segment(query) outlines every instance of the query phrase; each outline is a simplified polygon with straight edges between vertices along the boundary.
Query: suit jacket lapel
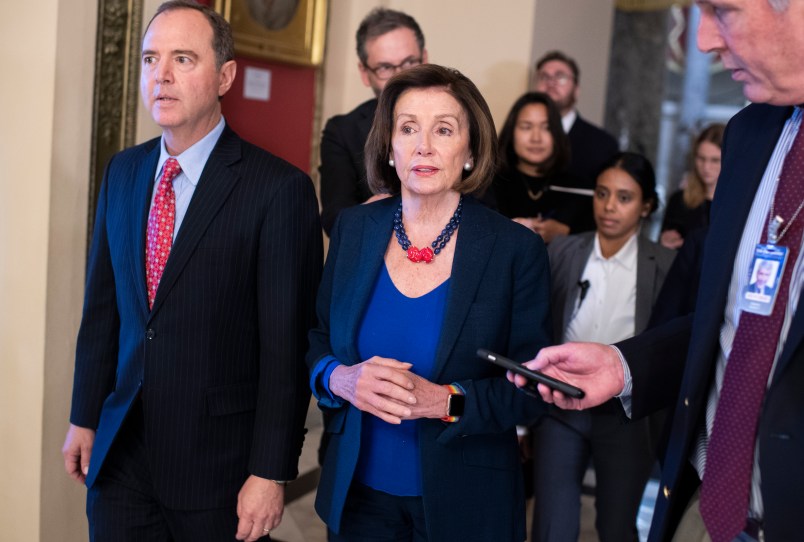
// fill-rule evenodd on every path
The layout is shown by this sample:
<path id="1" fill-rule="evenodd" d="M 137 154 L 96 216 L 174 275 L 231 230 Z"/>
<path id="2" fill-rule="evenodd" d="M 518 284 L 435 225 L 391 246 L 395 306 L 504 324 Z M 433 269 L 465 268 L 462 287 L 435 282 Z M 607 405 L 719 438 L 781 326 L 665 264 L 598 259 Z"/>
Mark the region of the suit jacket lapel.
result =
<path id="1" fill-rule="evenodd" d="M 650 241 L 641 235 L 638 235 L 638 247 L 636 281 L 635 331 L 635 335 L 644 330 L 648 323 L 652 308 L 653 302 L 654 280 L 656 276 L 656 261 L 655 248 Z"/>
<path id="2" fill-rule="evenodd" d="M 145 159 L 140 162 L 134 175 L 135 183 L 131 220 L 131 228 L 129 236 L 131 244 L 129 251 L 131 256 L 133 280 L 144 315 L 149 313 L 146 281 L 145 262 L 146 247 L 145 238 L 156 169 L 160 151 L 159 145 L 161 140 L 157 140 L 157 144 L 147 155 Z"/>
<path id="3" fill-rule="evenodd" d="M 579 297 L 579 281 L 581 281 L 583 272 L 594 246 L 595 232 L 591 232 L 582 234 L 582 240 L 576 251 L 574 251 L 570 259 L 567 277 L 568 282 L 566 290 L 567 294 L 564 303 L 560 336 L 562 343 L 568 325 L 576 307 Z"/>
<path id="4" fill-rule="evenodd" d="M 194 193 L 178 234 L 172 248 L 162 276 L 159 285 L 151 314 L 156 312 L 180 274 L 208 226 L 215 216 L 240 178 L 238 173 L 230 166 L 241 159 L 240 139 L 227 125 L 218 142 L 210 155 Z"/>
<path id="5" fill-rule="evenodd" d="M 371 213 L 364 217 L 364 222 L 357 227 L 362 230 L 362 237 L 354 236 L 355 243 L 350 250 L 342 250 L 339 259 L 344 257 L 360 262 L 361 271 L 350 276 L 352 287 L 348 289 L 352 294 L 350 298 L 350 305 L 345 314 L 345 329 L 349 331 L 353 339 L 348 346 L 348 355 L 350 360 L 361 361 L 357 347 L 357 341 L 358 327 L 364 314 L 377 277 L 381 267 L 384 263 L 384 255 L 392 229 L 393 214 L 399 202 L 399 196 L 387 200 L 382 204 L 372 205 Z M 342 244 L 348 240 L 341 239 Z"/>
<path id="6" fill-rule="evenodd" d="M 461 225 L 459 230 L 450 280 L 449 290 L 440 339 L 436 352 L 435 366 L 430 380 L 437 383 L 463 327 L 464 321 L 475 298 L 476 292 L 493 252 L 496 236 L 487 223 L 483 214 L 478 212 L 480 204 L 471 198 L 465 198 Z"/>

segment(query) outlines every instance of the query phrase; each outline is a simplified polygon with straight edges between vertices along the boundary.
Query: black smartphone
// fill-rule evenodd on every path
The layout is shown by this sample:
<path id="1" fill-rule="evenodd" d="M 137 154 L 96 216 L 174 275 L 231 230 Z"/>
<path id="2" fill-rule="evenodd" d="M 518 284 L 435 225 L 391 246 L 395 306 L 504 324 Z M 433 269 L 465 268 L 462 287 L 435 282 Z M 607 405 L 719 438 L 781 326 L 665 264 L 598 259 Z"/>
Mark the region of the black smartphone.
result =
<path id="1" fill-rule="evenodd" d="M 553 389 L 560 391 L 566 395 L 574 398 L 581 399 L 585 396 L 585 392 L 581 389 L 537 371 L 532 370 L 503 356 L 489 351 L 485 349 L 478 349 L 477 354 L 480 358 L 493 363 L 515 373 L 523 376 L 532 381 L 544 384 Z M 534 388 L 532 391 L 537 392 Z"/>

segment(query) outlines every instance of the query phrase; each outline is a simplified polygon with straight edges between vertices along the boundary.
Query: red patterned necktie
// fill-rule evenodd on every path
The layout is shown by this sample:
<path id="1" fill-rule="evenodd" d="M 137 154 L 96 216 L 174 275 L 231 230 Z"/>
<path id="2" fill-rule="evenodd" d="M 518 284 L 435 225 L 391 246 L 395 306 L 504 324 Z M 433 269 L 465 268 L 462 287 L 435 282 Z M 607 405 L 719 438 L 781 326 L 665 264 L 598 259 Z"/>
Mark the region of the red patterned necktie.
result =
<path id="1" fill-rule="evenodd" d="M 162 175 L 157 189 L 157 193 L 150 211 L 147 228 L 146 253 L 146 274 L 149 308 L 152 308 L 158 286 L 168 258 L 172 244 L 175 220 L 175 194 L 172 183 L 173 179 L 182 171 L 177 159 L 171 157 L 165 162 Z"/>
<path id="2" fill-rule="evenodd" d="M 798 132 L 790 150 L 785 158 L 774 198 L 773 213 L 785 220 L 780 229 L 784 233 L 777 244 L 788 248 L 787 264 L 778 287 L 778 295 L 772 313 L 767 316 L 742 312 L 726 367 L 710 440 L 706 454 L 706 465 L 701 490 L 700 511 L 713 542 L 730 542 L 744 529 L 748 513 L 758 419 L 775 355 L 788 302 L 788 295 L 793 271 L 799 254 L 804 224 L 804 213 L 797 217 L 797 210 L 804 200 L 804 126 Z M 762 244 L 767 242 L 767 231 L 762 234 Z"/>

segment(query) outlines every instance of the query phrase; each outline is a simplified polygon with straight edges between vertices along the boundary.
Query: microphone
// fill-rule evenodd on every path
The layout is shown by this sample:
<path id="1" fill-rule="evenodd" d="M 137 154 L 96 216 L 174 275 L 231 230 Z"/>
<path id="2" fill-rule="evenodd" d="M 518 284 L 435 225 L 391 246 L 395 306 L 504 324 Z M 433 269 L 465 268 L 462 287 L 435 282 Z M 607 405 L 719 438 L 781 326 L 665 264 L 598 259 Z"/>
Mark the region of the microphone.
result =
<path id="1" fill-rule="evenodd" d="M 578 305 L 579 309 L 586 296 L 591 285 L 589 280 L 579 280 L 577 284 L 579 286 L 580 290 Z"/>

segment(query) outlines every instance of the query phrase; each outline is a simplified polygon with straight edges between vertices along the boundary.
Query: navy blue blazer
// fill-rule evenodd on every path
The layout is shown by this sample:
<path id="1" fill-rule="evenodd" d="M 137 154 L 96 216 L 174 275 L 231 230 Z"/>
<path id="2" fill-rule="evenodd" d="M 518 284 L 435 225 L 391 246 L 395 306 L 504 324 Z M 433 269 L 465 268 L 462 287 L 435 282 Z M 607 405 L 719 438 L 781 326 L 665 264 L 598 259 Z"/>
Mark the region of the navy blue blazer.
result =
<path id="1" fill-rule="evenodd" d="M 544 404 L 515 389 L 505 378 L 503 370 L 476 357 L 476 349 L 483 347 L 522 362 L 533 358 L 540 348 L 549 344 L 549 265 L 542 238 L 471 199 L 466 197 L 454 257 L 444 320 L 431 381 L 441 384 L 457 382 L 466 390 L 466 411 L 459 421 L 450 425 L 434 418 L 419 421 L 420 456 L 422 467 L 423 496 L 429 540 L 525 540 L 525 511 L 522 478 L 515 425 L 529 423 L 544 412 Z M 356 335 L 392 234 L 392 219 L 400 197 L 393 197 L 368 205 L 360 205 L 343 211 L 334 228 L 317 304 L 319 324 L 310 334 L 311 349 L 306 359 L 311 368 L 326 355 L 333 355 L 343 364 L 359 364 Z M 331 433 L 316 500 L 316 509 L 331 530 L 339 531 L 344 502 L 358 460 L 362 412 L 347 403 L 335 410 L 326 430 Z"/>
<path id="2" fill-rule="evenodd" d="M 743 228 L 765 169 L 792 108 L 753 104 L 747 107 L 732 119 L 726 131 L 723 148 L 723 163 L 712 211 L 709 233 L 705 242 L 699 292 L 694 314 L 674 320 L 619 345 L 630 365 L 633 378 L 633 409 L 636 416 L 676 402 L 675 414 L 649 541 L 670 540 L 687 503 L 700 482 L 689 460 L 705 416 L 707 397 L 713 381 L 719 334 L 735 259 Z M 804 311 L 799 310 L 795 315 L 763 404 L 758 432 L 766 540 L 798 540 L 804 530 L 804 516 L 801 512 L 801 500 L 804 483 L 804 374 Z"/>
<path id="3" fill-rule="evenodd" d="M 208 159 L 168 259 L 151 311 L 148 307 L 144 263 L 146 226 L 159 151 L 159 138 L 123 151 L 111 158 L 102 184 L 88 265 L 84 311 L 77 345 L 71 423 L 97 430 L 86 484 L 91 487 L 134 399 L 141 394 L 150 467 L 155 490 L 166 506 L 179 510 L 234 506 L 239 489 L 249 474 L 280 480 L 295 479 L 309 394 L 303 357 L 307 344 L 305 335 L 314 322 L 314 299 L 322 264 L 322 243 L 315 192 L 309 178 L 295 167 L 244 141 L 227 127 Z"/>

